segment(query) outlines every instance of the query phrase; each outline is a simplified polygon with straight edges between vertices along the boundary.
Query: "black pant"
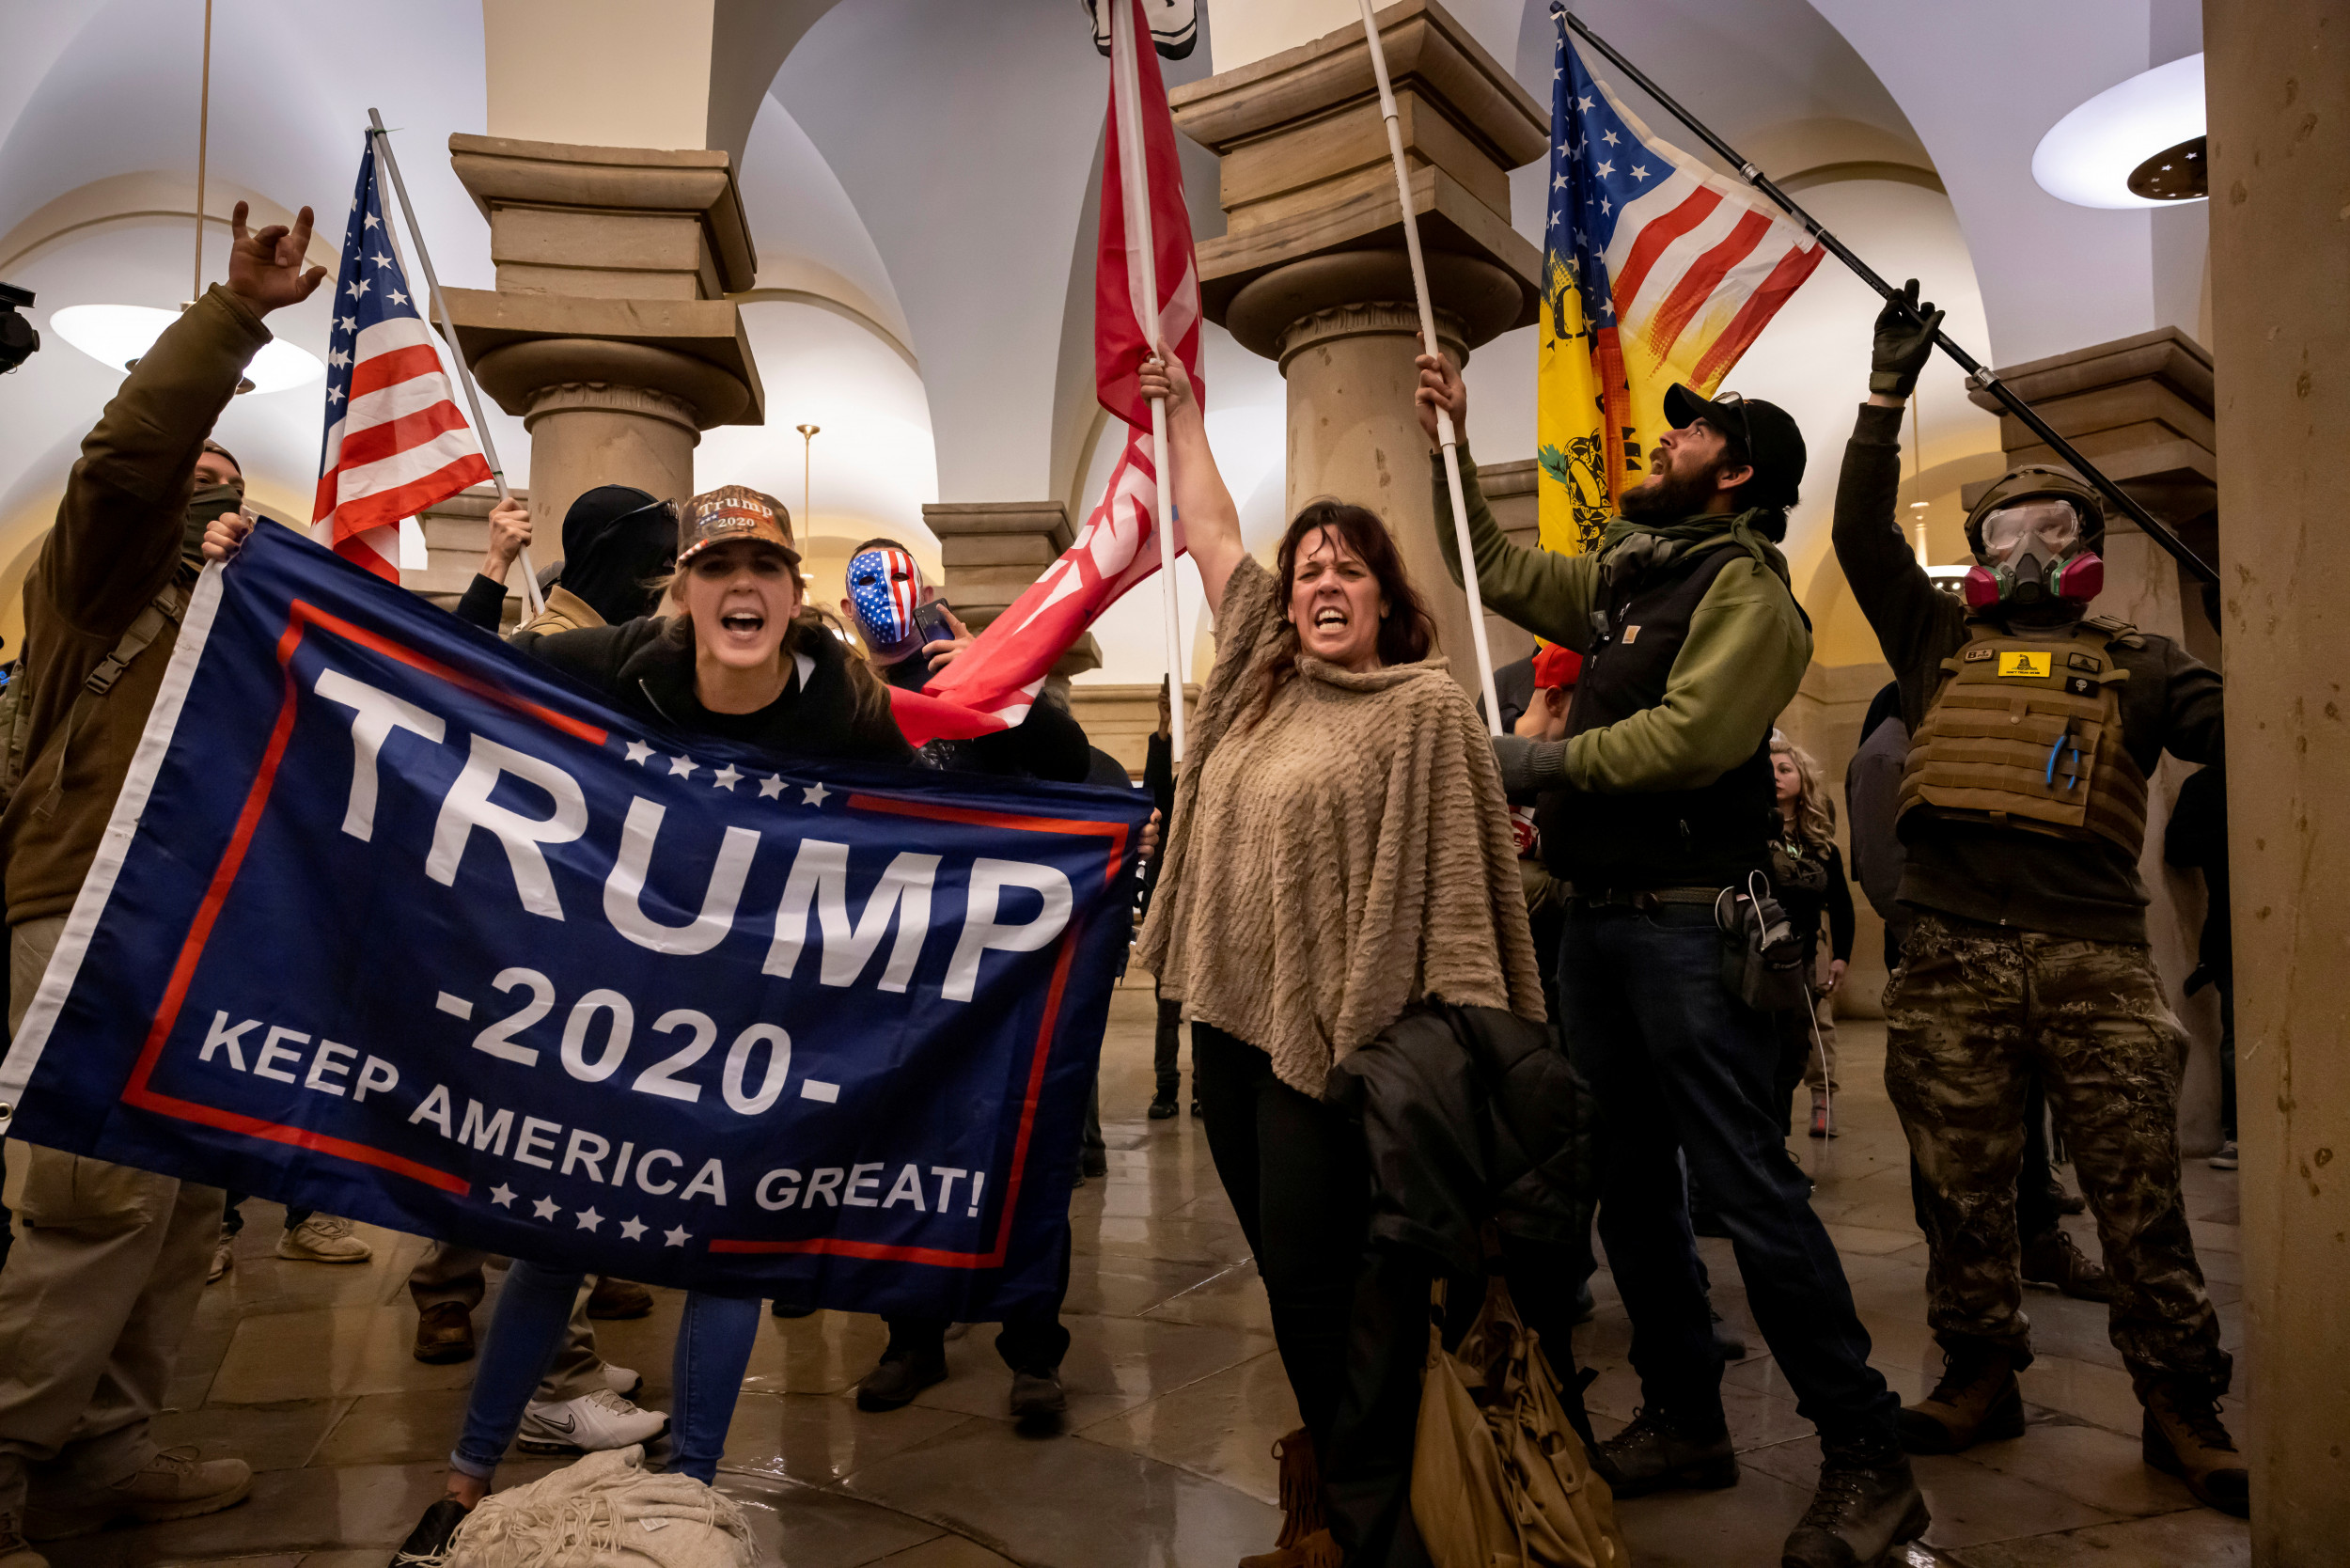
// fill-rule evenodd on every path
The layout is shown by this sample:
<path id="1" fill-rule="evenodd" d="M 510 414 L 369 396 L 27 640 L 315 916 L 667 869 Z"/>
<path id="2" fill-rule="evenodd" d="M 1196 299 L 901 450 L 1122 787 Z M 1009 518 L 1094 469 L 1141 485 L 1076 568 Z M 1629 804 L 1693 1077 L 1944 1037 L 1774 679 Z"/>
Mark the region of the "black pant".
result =
<path id="1" fill-rule="evenodd" d="M 1319 1460 L 1335 1535 L 1352 1566 L 1400 1568 L 1427 1561 L 1409 1519 L 1408 1488 L 1418 1403 L 1418 1368 L 1425 1358 L 1432 1278 L 1425 1264 L 1368 1249 L 1370 1171 L 1359 1133 L 1340 1113 L 1277 1079 L 1266 1053 L 1211 1025 L 1192 1024 L 1195 1089 L 1215 1168 L 1252 1249 L 1266 1291 L 1277 1348 Z"/>
<path id="2" fill-rule="evenodd" d="M 1173 1102 L 1178 1096 L 1180 1078 L 1178 1057 L 1181 1041 L 1181 1005 L 1157 995 L 1157 985 L 1154 980 L 1157 1011 L 1154 1045 L 1154 1068 L 1157 1098 Z M 1195 1088 L 1197 1077 L 1197 1058 L 1195 1053 Z"/>
<path id="3" fill-rule="evenodd" d="M 233 1236 L 241 1232 L 243 1223 L 240 1206 L 248 1194 L 231 1193 L 227 1196 L 224 1216 L 224 1229 L 228 1235 Z M 290 1207 L 286 1209 L 284 1225 L 287 1231 L 290 1232 L 296 1230 L 316 1212 L 313 1208 Z"/>
<path id="4" fill-rule="evenodd" d="M 1051 1299 L 1006 1315 L 995 1344 L 999 1356 L 1014 1372 L 1046 1375 L 1059 1367 L 1072 1339 L 1059 1315 L 1068 1290 L 1071 1265 L 1071 1233 L 1064 1219 L 1059 1239 L 1060 1261 L 1058 1286 Z M 884 1359 L 918 1354 L 928 1356 L 943 1355 L 945 1335 L 951 1324 L 947 1318 L 884 1316 L 890 1332 Z"/>

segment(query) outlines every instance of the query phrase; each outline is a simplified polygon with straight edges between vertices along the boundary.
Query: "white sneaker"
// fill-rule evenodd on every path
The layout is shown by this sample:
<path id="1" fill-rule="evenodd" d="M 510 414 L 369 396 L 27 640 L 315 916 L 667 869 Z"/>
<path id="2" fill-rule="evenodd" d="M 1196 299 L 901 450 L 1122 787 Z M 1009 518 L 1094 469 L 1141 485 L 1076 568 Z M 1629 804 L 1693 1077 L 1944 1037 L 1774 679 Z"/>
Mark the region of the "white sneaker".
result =
<path id="1" fill-rule="evenodd" d="M 669 1419 L 665 1413 L 641 1409 L 617 1393 L 601 1389 L 566 1402 L 532 1402 L 527 1406 L 516 1438 L 519 1448 L 531 1452 L 599 1451 L 645 1443 L 667 1428 Z"/>
<path id="2" fill-rule="evenodd" d="M 603 1367 L 603 1378 L 613 1392 L 624 1399 L 633 1400 L 644 1386 L 641 1372 L 604 1361 Z"/>
<path id="3" fill-rule="evenodd" d="M 322 1214 L 313 1214 L 294 1229 L 282 1233 L 275 1247 L 276 1255 L 282 1259 L 327 1263 L 363 1263 L 372 1259 L 372 1246 L 355 1236 L 351 1220 Z"/>
<path id="4" fill-rule="evenodd" d="M 2231 1139 L 2224 1142 L 2217 1152 L 2207 1158 L 2207 1165 L 2214 1169 L 2234 1170 L 2239 1168 L 2237 1141 Z"/>

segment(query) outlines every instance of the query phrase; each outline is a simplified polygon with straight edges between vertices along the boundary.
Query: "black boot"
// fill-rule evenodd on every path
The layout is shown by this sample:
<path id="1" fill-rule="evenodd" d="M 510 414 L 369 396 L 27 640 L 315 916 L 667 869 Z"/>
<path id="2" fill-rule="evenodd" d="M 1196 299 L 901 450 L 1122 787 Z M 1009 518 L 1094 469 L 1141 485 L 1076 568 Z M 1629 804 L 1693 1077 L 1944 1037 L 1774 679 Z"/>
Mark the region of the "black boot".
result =
<path id="1" fill-rule="evenodd" d="M 925 1388 L 946 1379 L 948 1372 L 942 1346 L 923 1346 L 916 1349 L 889 1345 L 874 1371 L 859 1384 L 856 1401 L 859 1409 L 869 1412 L 883 1412 L 903 1407 Z"/>
<path id="2" fill-rule="evenodd" d="M 1820 1483 L 1811 1505 L 1783 1548 L 1782 1568 L 1873 1568 L 1888 1561 L 1895 1545 L 1917 1539 L 1930 1525 L 1931 1517 L 1904 1452 L 1888 1439 L 1829 1443 L 1825 1440 Z"/>
<path id="3" fill-rule="evenodd" d="M 1737 1457 L 1723 1418 L 1716 1412 L 1709 1421 L 1676 1416 L 1661 1410 L 1642 1409 L 1622 1432 L 1600 1443 L 1591 1454 L 1594 1467 L 1618 1497 L 1631 1497 L 1667 1489 L 1720 1489 L 1735 1485 L 1739 1478 Z"/>
<path id="4" fill-rule="evenodd" d="M 1148 1119 L 1153 1121 L 1173 1119 L 1180 1113 L 1176 1086 L 1161 1083 L 1147 1110 Z"/>

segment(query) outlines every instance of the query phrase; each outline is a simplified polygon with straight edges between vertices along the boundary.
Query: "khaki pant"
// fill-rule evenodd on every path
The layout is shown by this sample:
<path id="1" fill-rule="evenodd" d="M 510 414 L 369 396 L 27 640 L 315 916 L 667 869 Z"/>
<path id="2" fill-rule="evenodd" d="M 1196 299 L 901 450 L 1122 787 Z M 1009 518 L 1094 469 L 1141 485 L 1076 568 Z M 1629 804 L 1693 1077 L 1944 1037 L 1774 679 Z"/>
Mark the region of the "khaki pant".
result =
<path id="1" fill-rule="evenodd" d="M 222 1190 L 19 1142 L 10 1156 L 24 1163 L 21 1235 L 0 1278 L 0 1518 L 22 1511 L 29 1466 L 61 1462 L 62 1480 L 76 1487 L 107 1485 L 142 1467 L 154 1451 L 148 1422 L 161 1409 L 208 1271 L 226 1198 Z M 62 917 L 23 922 L 10 933 L 11 1032 L 22 1023 L 65 924 Z"/>
<path id="2" fill-rule="evenodd" d="M 496 1255 L 436 1240 L 409 1277 L 409 1291 L 420 1313 L 434 1306 L 451 1301 L 462 1305 L 469 1313 L 480 1304 L 486 1292 L 484 1271 Z M 576 1299 L 564 1341 L 532 1398 L 534 1402 L 565 1402 L 609 1387 L 586 1309 L 588 1292 L 583 1290 Z"/>

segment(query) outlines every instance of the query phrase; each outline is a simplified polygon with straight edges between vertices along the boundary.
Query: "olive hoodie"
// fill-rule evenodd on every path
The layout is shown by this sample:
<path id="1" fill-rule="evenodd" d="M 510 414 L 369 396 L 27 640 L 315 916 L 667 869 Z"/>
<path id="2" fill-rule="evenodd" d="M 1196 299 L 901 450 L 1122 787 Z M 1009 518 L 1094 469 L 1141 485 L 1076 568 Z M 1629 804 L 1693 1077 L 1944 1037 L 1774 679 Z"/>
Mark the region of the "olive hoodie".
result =
<path id="1" fill-rule="evenodd" d="M 25 641 L 19 679 L 31 682 L 19 699 L 29 704 L 25 776 L 0 819 L 9 924 L 68 914 L 94 858 L 172 655 L 179 626 L 169 621 L 103 696 L 93 696 L 68 725 L 85 683 L 149 603 L 174 583 L 192 589 L 198 569 L 182 557 L 183 527 L 201 447 L 248 363 L 272 337 L 249 306 L 217 284 L 165 330 L 130 373 L 81 447 L 56 517 L 24 586 Z"/>

